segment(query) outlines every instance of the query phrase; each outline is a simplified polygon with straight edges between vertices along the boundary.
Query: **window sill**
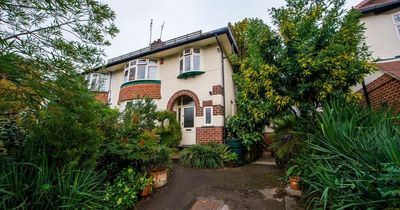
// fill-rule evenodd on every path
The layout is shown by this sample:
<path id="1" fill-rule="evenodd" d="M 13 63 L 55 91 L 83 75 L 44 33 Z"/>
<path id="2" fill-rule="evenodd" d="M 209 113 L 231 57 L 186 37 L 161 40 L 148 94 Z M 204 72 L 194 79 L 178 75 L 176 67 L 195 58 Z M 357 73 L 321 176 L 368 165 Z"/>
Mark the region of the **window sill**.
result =
<path id="1" fill-rule="evenodd" d="M 195 70 L 191 70 L 193 71 L 189 71 L 179 74 L 177 78 L 180 79 L 184 78 L 185 79 L 192 76 L 195 77 L 196 75 L 200 75 L 205 73 L 205 71 Z"/>
<path id="2" fill-rule="evenodd" d="M 147 79 L 143 79 L 145 80 L 135 80 L 123 83 L 121 86 L 121 88 L 128 86 L 140 84 L 161 84 L 161 81 L 159 80 Z"/>
<path id="3" fill-rule="evenodd" d="M 203 128 L 212 128 L 217 126 L 211 125 L 204 125 L 200 127 Z"/>

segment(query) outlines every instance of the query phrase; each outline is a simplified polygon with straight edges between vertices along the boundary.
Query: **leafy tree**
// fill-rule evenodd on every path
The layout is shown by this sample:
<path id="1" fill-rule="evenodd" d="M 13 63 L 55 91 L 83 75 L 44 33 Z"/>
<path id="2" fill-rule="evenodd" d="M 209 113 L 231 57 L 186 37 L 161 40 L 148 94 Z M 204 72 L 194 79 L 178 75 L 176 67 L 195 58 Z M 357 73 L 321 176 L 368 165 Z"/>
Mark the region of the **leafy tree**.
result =
<path id="1" fill-rule="evenodd" d="M 0 32 L 0 109 L 3 113 L 15 113 L 27 106 L 31 108 L 43 106 L 47 100 L 51 100 L 54 93 L 64 93 L 63 85 L 58 85 L 54 82 L 62 75 L 75 74 L 77 69 L 83 70 L 98 65 L 103 54 L 101 47 L 110 44 L 107 38 L 115 36 L 118 31 L 113 22 L 116 14 L 105 4 L 92 0 L 51 1 L 35 0 L 30 1 L 14 0 L 0 1 L 0 22 L 2 26 Z"/>
<path id="2" fill-rule="evenodd" d="M 238 38 L 239 45 L 243 48 L 240 59 L 233 58 L 234 63 L 239 64 L 240 70 L 233 76 L 238 88 L 237 101 L 239 114 L 231 119 L 230 130 L 237 130 L 236 135 L 241 138 L 246 145 L 250 145 L 254 142 L 261 139 L 260 133 L 264 125 L 274 118 L 285 115 L 289 111 L 296 111 L 296 106 L 302 114 L 314 110 L 324 101 L 336 97 L 343 97 L 349 100 L 355 97 L 352 93 L 350 87 L 360 82 L 364 75 L 374 70 L 374 66 L 368 62 L 370 54 L 363 41 L 364 27 L 359 21 L 360 14 L 356 10 L 345 11 L 344 6 L 345 0 L 326 0 L 322 1 L 308 0 L 287 0 L 286 7 L 274 8 L 270 11 L 274 25 L 273 29 L 258 19 L 246 19 L 233 25 L 233 32 Z"/>

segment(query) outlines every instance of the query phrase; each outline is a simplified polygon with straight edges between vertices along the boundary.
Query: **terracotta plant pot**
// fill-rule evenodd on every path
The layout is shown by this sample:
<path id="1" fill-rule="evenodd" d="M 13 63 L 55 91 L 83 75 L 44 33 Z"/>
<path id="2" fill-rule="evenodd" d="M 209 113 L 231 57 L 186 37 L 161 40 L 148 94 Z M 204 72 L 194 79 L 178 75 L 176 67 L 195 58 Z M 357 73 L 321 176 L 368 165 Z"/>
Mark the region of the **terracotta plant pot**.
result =
<path id="1" fill-rule="evenodd" d="M 142 192 L 141 191 L 140 196 L 145 197 L 149 196 L 151 194 L 152 190 L 152 184 L 147 184 L 149 185 L 146 185 Z"/>
<path id="2" fill-rule="evenodd" d="M 166 185 L 168 176 L 168 169 L 164 169 L 166 170 L 158 171 L 151 172 L 151 175 L 153 178 L 154 187 L 156 188 L 160 188 Z"/>
<path id="3" fill-rule="evenodd" d="M 300 177 L 298 176 L 293 176 L 295 177 L 290 177 L 289 182 L 290 180 L 290 188 L 294 190 L 300 190 Z"/>

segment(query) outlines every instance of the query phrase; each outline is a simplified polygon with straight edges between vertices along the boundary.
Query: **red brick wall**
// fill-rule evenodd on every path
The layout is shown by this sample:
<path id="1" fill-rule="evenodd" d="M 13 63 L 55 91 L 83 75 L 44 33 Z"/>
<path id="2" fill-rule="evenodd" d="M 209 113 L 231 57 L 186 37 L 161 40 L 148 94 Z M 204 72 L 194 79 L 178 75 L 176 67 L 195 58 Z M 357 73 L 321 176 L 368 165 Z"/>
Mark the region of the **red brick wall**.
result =
<path id="1" fill-rule="evenodd" d="M 95 99 L 99 101 L 104 103 L 108 103 L 108 92 L 98 92 L 96 93 L 95 94 Z"/>
<path id="2" fill-rule="evenodd" d="M 212 94 L 215 95 L 222 95 L 223 91 L 223 87 L 220 85 L 216 85 L 212 87 Z"/>
<path id="3" fill-rule="evenodd" d="M 161 85 L 159 84 L 133 84 L 133 85 L 122 87 L 119 94 L 119 102 L 122 102 L 128 100 L 137 99 L 141 99 L 147 96 L 153 99 L 160 99 L 161 97 Z"/>
<path id="4" fill-rule="evenodd" d="M 196 142 L 197 144 L 216 143 L 223 143 L 223 127 L 221 126 L 217 127 L 197 127 L 196 130 Z"/>
<path id="5" fill-rule="evenodd" d="M 169 99 L 167 106 L 167 110 L 169 111 L 173 111 L 173 108 L 175 103 L 178 98 L 182 96 L 186 96 L 191 97 L 195 104 L 196 116 L 203 116 L 203 110 L 201 106 L 200 108 L 200 102 L 197 96 L 193 91 L 187 90 L 181 90 L 177 92 Z"/>
<path id="6" fill-rule="evenodd" d="M 214 105 L 213 108 L 213 115 L 224 115 L 224 113 L 223 106 L 221 105 Z"/>
<path id="7" fill-rule="evenodd" d="M 400 81 L 386 74 L 385 74 L 380 77 L 367 85 L 367 89 L 371 106 L 372 108 L 376 109 L 380 108 L 384 103 L 394 108 L 398 111 L 400 111 Z M 360 103 L 365 106 L 367 106 L 366 98 L 364 98 Z M 357 92 L 363 94 L 363 89 L 361 89 Z"/>

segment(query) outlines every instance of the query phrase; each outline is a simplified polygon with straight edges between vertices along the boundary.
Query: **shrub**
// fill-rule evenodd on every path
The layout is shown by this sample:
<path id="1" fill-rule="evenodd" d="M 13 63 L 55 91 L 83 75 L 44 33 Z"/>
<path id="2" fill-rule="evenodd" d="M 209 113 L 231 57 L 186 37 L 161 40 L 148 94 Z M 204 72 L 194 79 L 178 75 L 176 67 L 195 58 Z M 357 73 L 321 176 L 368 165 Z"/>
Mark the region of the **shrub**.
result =
<path id="1" fill-rule="evenodd" d="M 0 154 L 6 154 L 14 156 L 17 155 L 22 150 L 26 140 L 26 134 L 24 130 L 14 121 L 16 120 L 7 119 L 9 118 L 0 117 L 0 145 L 2 145 L 3 149 L 0 148 Z"/>
<path id="2" fill-rule="evenodd" d="M 126 168 L 119 174 L 112 184 L 107 185 L 104 199 L 110 209 L 132 209 L 138 200 L 138 193 L 144 189 L 147 184 L 151 183 L 152 178 L 147 178 L 145 174 L 141 174 L 136 172 L 133 168 Z"/>
<path id="3" fill-rule="evenodd" d="M 152 154 L 148 162 L 146 162 L 147 167 L 149 172 L 150 171 L 162 171 L 171 167 L 172 166 L 172 162 L 171 153 L 172 153 L 171 149 L 163 145 L 159 145 L 150 148 Z"/>
<path id="4" fill-rule="evenodd" d="M 224 167 L 224 162 L 238 159 L 231 153 L 226 145 L 218 144 L 204 144 L 202 145 L 195 145 L 185 149 L 181 151 L 180 162 L 183 165 L 187 167 L 204 168 L 208 168 L 215 169 Z"/>
<path id="5" fill-rule="evenodd" d="M 171 148 L 177 148 L 181 140 L 181 128 L 179 123 L 176 117 L 175 113 L 166 111 L 159 111 L 161 112 L 157 112 L 157 120 L 159 123 L 156 130 L 157 133 L 160 137 L 160 143 L 165 145 Z"/>
<path id="6" fill-rule="evenodd" d="M 398 118 L 393 117 L 388 111 L 373 111 L 338 102 L 332 102 L 324 106 L 324 112 L 318 116 L 316 131 L 310 136 L 306 145 L 307 155 L 303 155 L 296 158 L 297 166 L 293 173 L 300 174 L 303 181 L 303 189 L 308 198 L 308 203 L 315 207 L 322 207 L 332 209 L 348 209 L 352 208 L 363 209 L 381 209 L 400 206 L 400 192 L 398 187 L 400 182 L 400 128 Z M 311 121 L 310 126 L 313 126 Z"/>
<path id="7" fill-rule="evenodd" d="M 275 153 L 276 160 L 279 165 L 286 166 L 296 157 L 303 154 L 306 142 L 304 140 L 306 135 L 304 135 L 307 128 L 305 128 L 304 123 L 309 123 L 312 121 L 307 121 L 308 118 L 297 117 L 295 114 L 289 114 L 291 115 L 286 115 L 273 121 L 273 124 L 275 132 L 272 135 L 272 143 L 270 147 Z"/>
<path id="8" fill-rule="evenodd" d="M 70 209 L 97 208 L 101 208 L 103 204 L 102 195 L 102 177 L 90 168 L 83 170 L 66 167 L 59 169 L 49 168 L 46 163 L 39 165 L 28 163 L 19 163 L 12 159 L 6 158 L 0 159 L 0 209 L 56 209 L 65 208 Z"/>

